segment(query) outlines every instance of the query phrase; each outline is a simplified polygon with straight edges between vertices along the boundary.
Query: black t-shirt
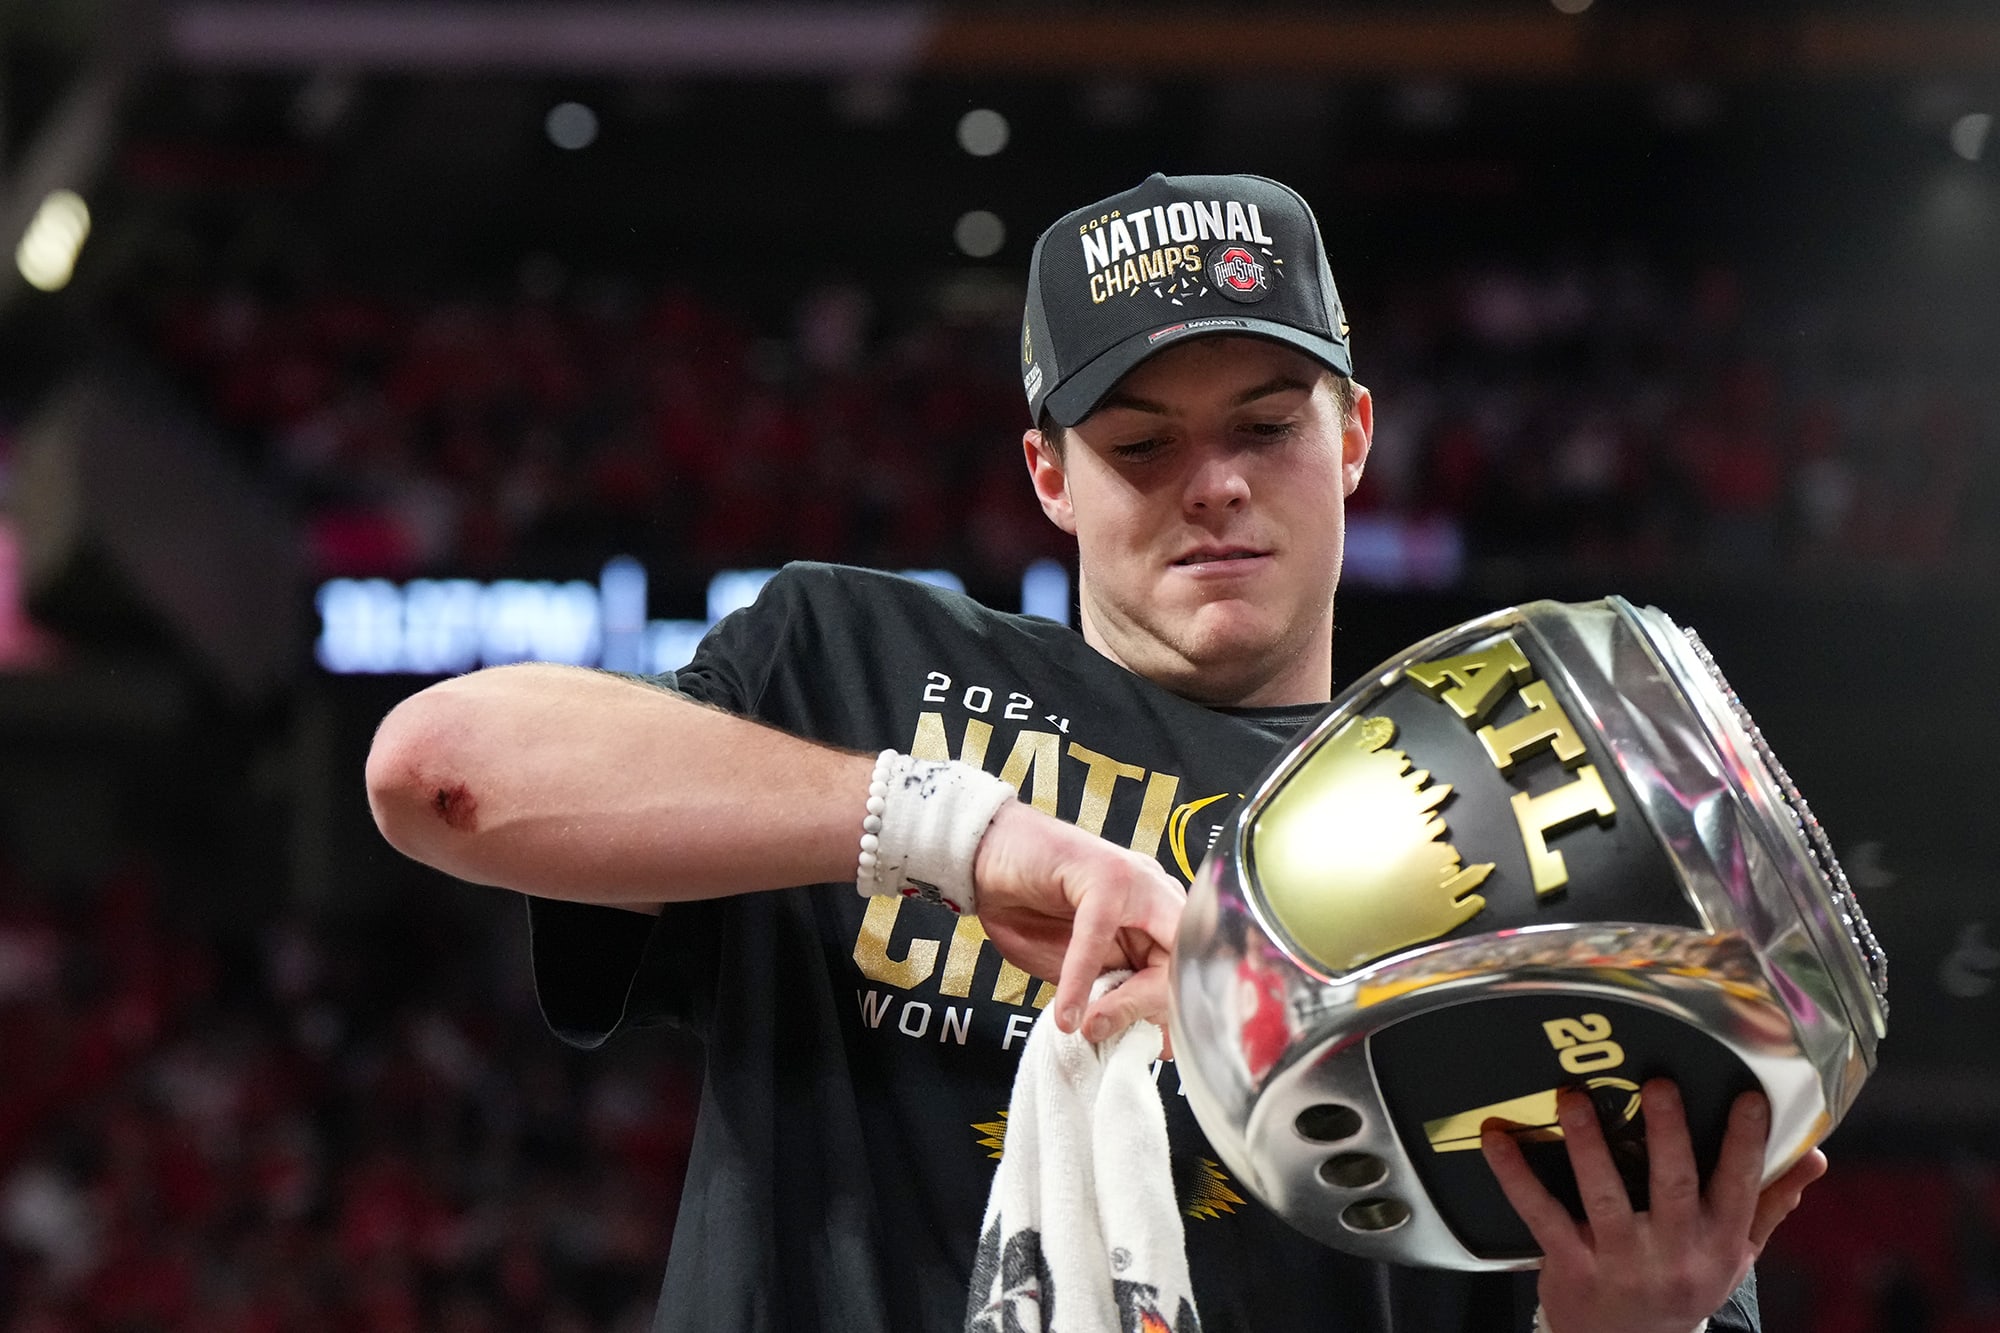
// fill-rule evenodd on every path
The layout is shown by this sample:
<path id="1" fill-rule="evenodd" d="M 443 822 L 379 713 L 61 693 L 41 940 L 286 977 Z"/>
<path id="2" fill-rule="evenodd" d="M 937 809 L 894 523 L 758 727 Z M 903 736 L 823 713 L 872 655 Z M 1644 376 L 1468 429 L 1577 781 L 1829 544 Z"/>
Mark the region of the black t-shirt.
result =
<path id="1" fill-rule="evenodd" d="M 544 1015 L 561 1038 L 587 1048 L 623 1027 L 670 1021 L 699 1033 L 708 1051 L 701 1107 L 655 1333 L 791 1333 L 803 1329 L 883 1333 L 934 1333 L 961 1328 L 981 1215 L 1001 1145 L 1015 1065 L 1033 1020 L 1054 990 L 1004 962 L 973 920 L 915 900 L 857 897 L 851 881 L 668 906 L 656 920 L 615 909 L 531 899 L 532 954 Z M 772 579 L 754 605 L 719 622 L 672 685 L 685 695 L 834 746 L 969 761 L 1010 780 L 1025 801 L 1157 860 L 1185 883 L 1242 792 L 1320 706 L 1229 710 L 1191 704 L 1116 665 L 1054 622 L 993 612 L 961 596 L 872 571 L 795 563 Z M 1202 1137 L 1170 1062 L 1158 1066 L 1198 1308 L 1209 1333 L 1361 1333 L 1526 1330 L 1534 1309 L 1533 1275 L 1466 1275 L 1406 1269 L 1354 1259 L 1302 1236 L 1250 1198 Z M 1754 1329 L 1754 1287 L 1746 1285 L 1711 1328 Z"/>

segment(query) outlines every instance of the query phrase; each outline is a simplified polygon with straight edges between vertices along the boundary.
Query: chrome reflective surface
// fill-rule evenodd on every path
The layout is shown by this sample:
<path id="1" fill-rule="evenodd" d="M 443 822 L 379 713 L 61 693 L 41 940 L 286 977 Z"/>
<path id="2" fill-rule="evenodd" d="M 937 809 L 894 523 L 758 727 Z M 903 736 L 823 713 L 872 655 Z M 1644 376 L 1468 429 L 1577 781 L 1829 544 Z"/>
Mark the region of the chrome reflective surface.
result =
<path id="1" fill-rule="evenodd" d="M 1773 1178 L 1831 1132 L 1871 1070 L 1887 1019 L 1883 956 L 1817 822 L 1704 648 L 1661 612 L 1613 598 L 1585 604 L 1533 603 L 1467 623 L 1414 645 L 1354 688 L 1277 762 L 1228 823 L 1194 880 L 1173 966 L 1172 1036 L 1183 1083 L 1195 1114 L 1227 1167 L 1259 1198 L 1305 1232 L 1346 1251 L 1397 1262 L 1469 1270 L 1532 1268 L 1539 1259 L 1474 1254 L 1446 1222 L 1394 1127 L 1369 1040 L 1412 1015 L 1514 995 L 1563 995 L 1640 1007 L 1691 1025 L 1744 1063 L 1770 1099 L 1774 1116 L 1764 1170 Z M 1260 815 L 1319 747 L 1369 709 L 1411 666 L 1463 653 L 1504 633 L 1521 642 L 1616 765 L 1700 925 L 1621 921 L 1526 924 L 1433 940 L 1340 972 L 1314 959 L 1279 928 L 1254 878 L 1250 848 Z"/>

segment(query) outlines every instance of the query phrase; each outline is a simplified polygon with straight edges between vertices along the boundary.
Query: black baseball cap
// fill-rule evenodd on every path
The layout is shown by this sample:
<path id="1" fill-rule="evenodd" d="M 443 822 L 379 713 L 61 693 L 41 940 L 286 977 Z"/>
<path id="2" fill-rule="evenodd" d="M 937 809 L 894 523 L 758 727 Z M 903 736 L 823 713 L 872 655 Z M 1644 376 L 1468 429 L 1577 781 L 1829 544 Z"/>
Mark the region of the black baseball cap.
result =
<path id="1" fill-rule="evenodd" d="M 1277 181 L 1249 175 L 1167 177 L 1156 173 L 1136 187 L 1066 215 L 1041 235 L 1033 250 L 1021 344 L 1023 381 L 1031 416 L 1068 428 L 1088 415 L 1117 381 L 1147 357 L 1186 338 L 1230 334 L 1267 338 L 1296 347 L 1346 377 L 1353 374 L 1344 313 L 1329 270 L 1316 219 L 1301 195 Z"/>

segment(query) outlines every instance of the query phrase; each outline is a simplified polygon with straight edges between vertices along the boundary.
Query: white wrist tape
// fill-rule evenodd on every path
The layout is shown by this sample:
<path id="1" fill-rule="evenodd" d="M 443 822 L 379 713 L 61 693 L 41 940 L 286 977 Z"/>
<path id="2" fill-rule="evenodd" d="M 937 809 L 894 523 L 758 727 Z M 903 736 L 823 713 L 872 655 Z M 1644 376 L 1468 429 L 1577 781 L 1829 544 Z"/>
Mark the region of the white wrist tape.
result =
<path id="1" fill-rule="evenodd" d="M 1016 796 L 1011 786 L 969 764 L 916 759 L 887 749 L 878 756 L 870 784 L 856 879 L 857 892 L 864 897 L 893 894 L 923 898 L 965 916 L 977 912 L 973 873 L 977 846 L 998 810 Z"/>

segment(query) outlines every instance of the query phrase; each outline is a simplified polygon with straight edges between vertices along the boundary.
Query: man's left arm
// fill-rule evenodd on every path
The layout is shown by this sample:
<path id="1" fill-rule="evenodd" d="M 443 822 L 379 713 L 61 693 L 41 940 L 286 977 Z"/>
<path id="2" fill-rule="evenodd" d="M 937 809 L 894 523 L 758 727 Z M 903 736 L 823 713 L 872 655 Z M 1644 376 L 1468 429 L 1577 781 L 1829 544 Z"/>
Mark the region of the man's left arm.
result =
<path id="1" fill-rule="evenodd" d="M 1535 1176 L 1512 1137 L 1495 1122 L 1481 1135 L 1484 1154 L 1509 1199 L 1544 1253 L 1537 1293 L 1548 1333 L 1689 1333 L 1728 1303 L 1776 1226 L 1797 1204 L 1804 1188 L 1826 1171 L 1826 1158 L 1815 1148 L 1767 1188 L 1759 1188 L 1769 1116 L 1764 1096 L 1748 1092 L 1735 1101 L 1714 1173 L 1703 1190 L 1678 1090 L 1667 1080 L 1650 1080 L 1642 1090 L 1649 1166 L 1649 1209 L 1634 1210 L 1587 1095 L 1568 1089 L 1559 1098 L 1559 1119 L 1586 1216 L 1578 1223 Z"/>

